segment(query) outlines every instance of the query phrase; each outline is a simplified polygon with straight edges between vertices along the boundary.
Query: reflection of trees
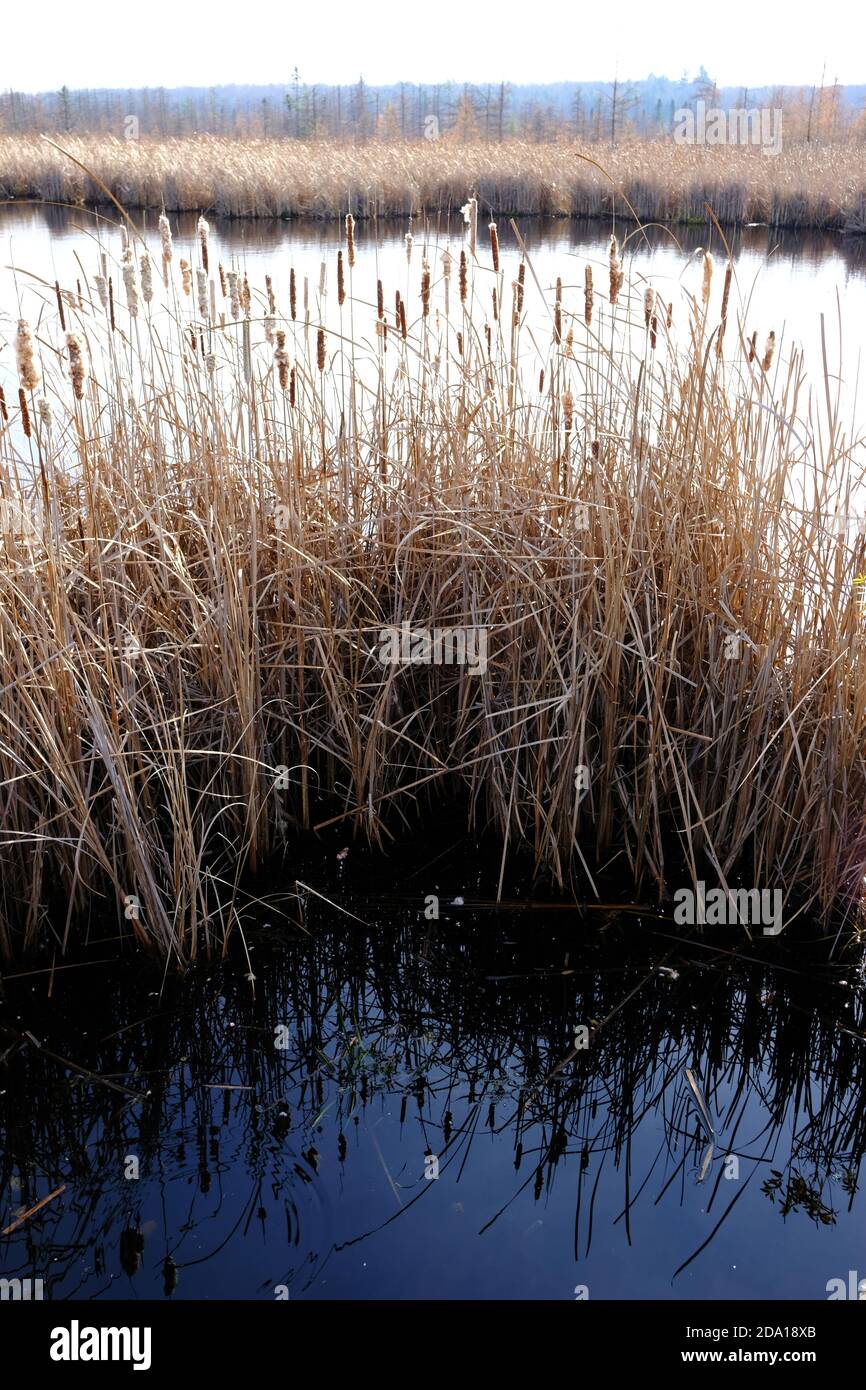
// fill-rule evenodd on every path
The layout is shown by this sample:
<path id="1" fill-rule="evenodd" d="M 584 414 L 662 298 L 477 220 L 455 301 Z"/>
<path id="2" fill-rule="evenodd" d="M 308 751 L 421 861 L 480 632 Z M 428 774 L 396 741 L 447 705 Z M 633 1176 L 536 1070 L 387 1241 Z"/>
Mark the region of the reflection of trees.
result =
<path id="1" fill-rule="evenodd" d="M 256 995 L 234 965 L 166 985 L 162 998 L 128 966 L 108 977 L 83 968 L 94 997 L 49 1005 L 28 995 L 9 1000 L 19 1018 L 4 1038 L 0 1114 L 5 1139 L 0 1174 L 8 1210 L 27 1206 L 64 1181 L 68 1192 L 4 1243 L 3 1272 L 74 1269 L 84 1250 L 92 1249 L 96 1268 L 79 1287 L 93 1297 L 121 1267 L 134 1282 L 142 1261 L 159 1270 L 167 1294 L 198 1260 L 215 1259 L 279 1208 L 285 1225 L 286 1261 L 302 1289 L 328 1255 L 332 1236 L 308 1229 L 322 1148 L 332 1146 L 341 1164 L 352 1162 L 351 1136 L 373 1102 L 387 1094 L 419 1128 L 403 1130 L 400 1174 L 388 1176 L 400 1204 L 389 1221 L 402 1220 L 436 1185 L 424 1181 L 424 1153 L 436 1154 L 441 1173 L 474 1162 L 479 1138 L 492 1132 L 513 1151 L 513 1203 L 540 1199 L 565 1166 L 576 1180 L 575 1257 L 583 1259 L 606 1222 L 629 1224 L 640 1204 L 679 1202 L 685 1182 L 705 1183 L 708 1238 L 680 1267 L 699 1256 L 750 1184 L 762 1190 L 783 1216 L 826 1224 L 855 1199 L 864 1138 L 864 1044 L 861 996 L 828 968 L 771 970 L 706 945 L 683 946 L 629 929 L 615 946 L 616 927 L 578 947 L 552 932 L 485 925 L 366 928 L 327 924 L 321 907 L 308 915 L 309 937 L 257 946 Z M 185 1218 L 162 1232 L 164 1249 L 143 1246 L 137 1184 L 123 1181 L 123 1157 L 139 1154 L 143 1183 L 184 1184 Z M 623 1182 L 619 1210 L 600 1209 L 600 1180 L 613 1170 Z M 245 1171 L 247 1196 L 228 1211 L 222 1175 Z M 653 1157 L 637 1138 L 661 1119 L 661 1137 Z M 589 1025 L 589 1047 L 574 1050 L 574 1028 Z M 729 1155 L 739 1161 L 739 1181 L 724 1181 Z M 287 1024 L 285 1051 L 273 1046 L 278 1024 Z M 491 1209 L 477 1224 L 487 1230 L 502 1214 Z M 72 1072 L 44 1050 L 76 1062 Z M 44 1047 L 21 1039 L 28 1028 Z"/>

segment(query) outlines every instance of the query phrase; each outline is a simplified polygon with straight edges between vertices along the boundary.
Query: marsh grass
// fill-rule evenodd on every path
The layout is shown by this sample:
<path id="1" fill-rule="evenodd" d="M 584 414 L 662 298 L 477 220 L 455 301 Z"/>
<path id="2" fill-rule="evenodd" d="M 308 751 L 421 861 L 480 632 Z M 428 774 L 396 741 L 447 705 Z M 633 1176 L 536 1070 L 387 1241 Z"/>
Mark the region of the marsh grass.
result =
<path id="1" fill-rule="evenodd" d="M 602 169 L 596 148 L 565 141 L 541 144 L 518 140 L 495 144 L 436 141 L 347 143 L 340 141 L 235 140 L 207 135 L 180 138 L 127 140 L 103 135 L 62 137 L 63 150 L 39 136 L 0 136 L 0 199 L 31 199 L 80 204 L 102 197 L 102 184 L 127 207 L 199 212 L 204 208 L 224 217 L 341 217 L 348 205 L 356 217 L 401 217 L 459 209 L 471 188 L 478 209 L 496 214 L 598 217 L 705 224 L 707 202 L 721 221 L 729 224 L 766 223 L 772 228 L 846 229 L 857 234 L 866 229 L 866 174 L 861 145 L 787 142 L 776 157 L 766 157 L 759 147 L 680 145 L 671 140 L 630 140 L 604 151 Z"/>
<path id="2" fill-rule="evenodd" d="M 829 377 L 821 411 L 799 418 L 806 391 L 798 356 L 761 365 L 727 284 L 725 355 L 716 352 L 723 284 L 666 309 L 617 268 L 614 305 L 602 290 L 607 266 L 599 267 L 589 311 L 584 267 L 545 289 L 526 258 L 461 253 L 459 293 L 445 252 L 416 227 L 417 248 L 397 286 L 364 281 L 347 253 L 338 297 L 335 263 L 312 278 L 278 264 L 266 285 L 251 284 L 241 266 L 209 278 L 202 296 L 189 292 L 192 266 L 162 257 L 166 283 L 137 298 L 141 245 L 131 223 L 117 261 L 104 249 L 92 283 L 43 290 L 31 315 L 41 389 L 22 388 L 28 434 L 11 390 L 0 438 L 3 526 L 0 544 L 2 951 L 75 938 L 96 901 L 115 905 L 125 930 L 181 962 L 224 948 L 236 925 L 232 886 L 305 829 L 335 823 L 380 843 L 419 816 L 435 816 L 443 794 L 463 797 L 469 824 L 496 828 L 505 865 L 518 846 L 568 891 L 591 899 L 599 864 L 664 899 L 676 874 L 783 889 L 787 919 L 855 911 L 866 871 L 864 618 L 851 584 L 865 557 L 827 518 L 853 510 L 854 461 Z M 456 666 L 382 664 L 377 653 L 380 630 L 406 622 L 426 628 L 484 627 L 491 655 L 483 677 Z"/>

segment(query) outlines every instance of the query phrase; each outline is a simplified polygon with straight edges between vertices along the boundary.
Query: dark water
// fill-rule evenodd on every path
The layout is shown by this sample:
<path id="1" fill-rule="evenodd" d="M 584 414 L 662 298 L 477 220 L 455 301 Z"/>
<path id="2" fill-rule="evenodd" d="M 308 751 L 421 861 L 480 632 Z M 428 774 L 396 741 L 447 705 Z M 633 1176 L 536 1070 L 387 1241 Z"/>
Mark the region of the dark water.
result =
<path id="1" fill-rule="evenodd" d="M 333 845 L 247 912 L 246 947 L 179 980 L 96 934 L 81 964 L 44 957 L 5 973 L 0 1025 L 0 1230 L 62 1186 L 49 1202 L 0 1241 L 0 1277 L 43 1278 L 48 1299 L 427 1299 L 604 1299 L 826 1299 L 828 1281 L 866 1278 L 861 1159 L 866 1138 L 863 972 L 808 942 L 677 939 L 667 923 L 640 911 L 578 913 L 517 898 L 518 910 L 494 909 L 496 873 L 478 858 L 396 849 L 380 861 L 354 850 L 338 862 Z"/>

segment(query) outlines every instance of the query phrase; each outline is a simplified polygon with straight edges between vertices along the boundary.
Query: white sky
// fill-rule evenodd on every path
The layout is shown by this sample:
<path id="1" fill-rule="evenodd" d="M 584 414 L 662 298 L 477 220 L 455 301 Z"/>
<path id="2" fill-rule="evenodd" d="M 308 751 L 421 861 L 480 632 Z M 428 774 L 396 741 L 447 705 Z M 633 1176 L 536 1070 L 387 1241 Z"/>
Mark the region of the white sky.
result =
<path id="1" fill-rule="evenodd" d="M 205 86 L 226 83 L 287 83 L 296 64 L 303 82 L 352 83 L 362 74 L 366 82 L 611 80 L 615 67 L 624 80 L 660 73 L 674 78 L 703 64 L 720 86 L 818 83 L 826 60 L 827 81 L 866 82 L 862 11 L 854 0 L 790 0 L 783 6 L 761 0 L 744 7 L 691 5 L 682 0 L 631 0 L 588 6 L 569 0 L 547 0 L 533 8 L 507 0 L 439 6 L 408 0 L 315 0 L 312 4 L 288 0 L 217 0 L 182 6 L 107 5 L 105 0 L 37 0 L 33 7 L 8 0 L 0 27 L 0 88 L 30 91 L 80 87 Z"/>

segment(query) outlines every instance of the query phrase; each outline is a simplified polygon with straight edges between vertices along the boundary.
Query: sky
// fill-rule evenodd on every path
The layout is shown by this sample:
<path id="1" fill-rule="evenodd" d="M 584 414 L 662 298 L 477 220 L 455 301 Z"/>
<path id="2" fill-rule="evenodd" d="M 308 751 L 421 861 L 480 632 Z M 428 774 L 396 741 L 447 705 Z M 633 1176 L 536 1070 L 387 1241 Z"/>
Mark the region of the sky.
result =
<path id="1" fill-rule="evenodd" d="M 269 0 L 218 1 L 181 7 L 107 6 L 104 0 L 39 0 L 31 7 L 9 2 L 5 7 L 0 38 L 0 89 L 43 91 L 60 88 L 208 86 L 231 83 L 287 83 L 296 64 L 305 83 L 395 82 L 584 81 L 634 80 L 653 73 L 675 78 L 704 66 L 720 86 L 796 85 L 818 83 L 825 63 L 827 82 L 866 83 L 866 52 L 851 31 L 858 10 L 854 0 L 790 0 L 783 6 L 756 2 L 747 7 L 688 5 L 681 0 L 621 0 L 616 4 L 581 6 L 574 0 L 548 0 L 534 8 L 508 0 L 493 4 L 434 5 L 410 0 L 325 0 L 301 5 Z"/>

